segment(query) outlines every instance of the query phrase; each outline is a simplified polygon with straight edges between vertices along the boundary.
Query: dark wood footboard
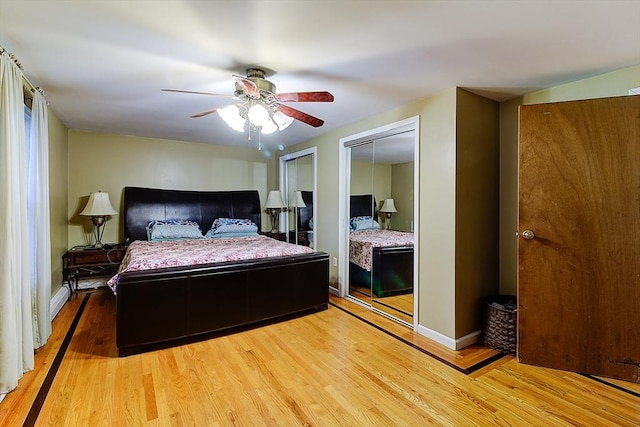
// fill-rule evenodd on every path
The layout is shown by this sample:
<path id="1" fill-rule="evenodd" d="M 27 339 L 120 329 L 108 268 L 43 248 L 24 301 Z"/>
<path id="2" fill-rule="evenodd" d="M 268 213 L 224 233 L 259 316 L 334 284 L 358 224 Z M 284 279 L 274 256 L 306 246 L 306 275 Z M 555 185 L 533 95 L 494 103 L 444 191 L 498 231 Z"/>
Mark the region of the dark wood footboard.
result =
<path id="1" fill-rule="evenodd" d="M 372 272 L 366 270 L 353 263 L 350 262 L 350 281 L 355 285 L 370 288 L 376 297 L 383 297 L 404 294 L 413 292 L 413 247 L 373 247 Z"/>
<path id="2" fill-rule="evenodd" d="M 413 247 L 376 247 L 373 251 L 373 277 L 372 290 L 377 297 L 382 297 L 403 294 L 413 292 L 413 262 L 414 254 Z"/>
<path id="3" fill-rule="evenodd" d="M 145 345 L 214 332 L 312 310 L 323 310 L 328 307 L 329 271 L 329 254 L 317 252 L 312 254 L 183 268 L 172 268 L 150 271 L 128 272 L 122 274 L 117 293 L 116 343 L 121 356 L 137 351 Z"/>

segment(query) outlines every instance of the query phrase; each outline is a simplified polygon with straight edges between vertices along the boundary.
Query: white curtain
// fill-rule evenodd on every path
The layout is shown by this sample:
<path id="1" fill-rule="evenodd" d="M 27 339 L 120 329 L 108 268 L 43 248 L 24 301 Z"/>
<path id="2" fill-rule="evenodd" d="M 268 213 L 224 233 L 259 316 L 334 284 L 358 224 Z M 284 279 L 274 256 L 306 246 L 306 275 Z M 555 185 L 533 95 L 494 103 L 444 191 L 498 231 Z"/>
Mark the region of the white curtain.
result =
<path id="1" fill-rule="evenodd" d="M 34 331 L 34 347 L 38 348 L 45 344 L 51 333 L 50 304 L 51 296 L 51 250 L 50 227 L 49 190 L 49 171 L 47 103 L 39 91 L 34 91 L 31 119 L 27 145 L 29 149 L 27 167 L 28 184 L 27 199 L 30 264 L 30 268 L 32 304 L 32 316 Z"/>
<path id="2" fill-rule="evenodd" d="M 45 197 L 35 201 L 37 222 L 47 221 L 45 234 L 34 250 L 30 252 L 27 200 L 29 184 L 29 173 L 25 129 L 22 72 L 8 53 L 3 51 L 0 58 L 0 261 L 0 342 L 0 394 L 12 390 L 25 372 L 34 367 L 34 350 L 45 342 L 50 333 L 49 305 L 51 272 L 50 255 L 45 261 L 42 257 L 51 250 L 39 247 L 49 241 L 48 231 L 48 187 L 39 189 L 37 198 Z M 48 152 L 48 147 L 39 147 L 42 133 L 46 134 L 47 123 L 45 106 L 40 105 L 34 113 L 37 128 L 32 145 L 36 151 L 34 158 L 38 159 L 34 169 L 42 169 L 33 174 L 39 187 L 43 182 L 42 174 L 46 175 L 44 183 L 48 182 L 48 166 L 43 166 L 49 159 L 39 157 Z M 33 289 L 30 272 L 32 263 L 37 273 L 34 278 L 37 289 Z M 38 218 L 46 207 L 47 213 L 43 218 Z M 30 259 L 30 253 L 36 254 L 36 258 Z M 43 230 L 38 228 L 34 233 L 38 234 Z M 46 308 L 42 307 L 46 298 Z M 42 103 L 41 99 L 33 104 Z M 49 142 L 45 136 L 44 143 Z"/>

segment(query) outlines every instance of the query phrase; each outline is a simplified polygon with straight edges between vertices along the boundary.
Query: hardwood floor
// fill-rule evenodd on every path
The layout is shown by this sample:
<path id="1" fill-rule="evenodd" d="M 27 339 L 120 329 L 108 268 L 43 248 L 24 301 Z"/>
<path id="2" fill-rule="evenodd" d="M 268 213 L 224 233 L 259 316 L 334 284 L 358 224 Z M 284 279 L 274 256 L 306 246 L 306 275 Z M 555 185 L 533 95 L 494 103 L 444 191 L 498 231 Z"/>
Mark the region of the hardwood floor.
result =
<path id="1" fill-rule="evenodd" d="M 330 295 L 330 304 L 367 323 L 377 329 L 434 358 L 462 372 L 470 374 L 484 365 L 504 356 L 499 352 L 479 344 L 475 344 L 458 351 L 454 351 L 413 331 L 409 328 L 394 321 L 378 314 L 367 308 L 343 298 L 340 298 Z"/>
<path id="2" fill-rule="evenodd" d="M 260 425 L 277 426 L 300 425 L 327 426 L 412 425 L 549 426 L 631 426 L 640 424 L 640 385 L 518 364 L 512 356 L 504 356 L 486 365 L 481 361 L 496 354 L 480 347 L 455 353 L 414 334 L 402 325 L 374 325 L 365 315 L 333 298 L 328 310 L 252 329 L 154 350 L 124 358 L 117 357 L 114 332 L 115 298 L 107 292 L 76 293 L 54 321 L 53 337 L 36 355 L 36 370 L 26 374 L 17 389 L 0 402 L 0 426 L 36 425 L 71 426 L 171 426 Z M 49 382 L 51 390 L 38 396 L 42 384 Z M 64 339 L 75 317 L 78 327 Z M 55 370 L 56 360 L 60 361 L 55 377 L 46 373 Z M 37 416 L 28 413 L 33 406 Z"/>
<path id="3" fill-rule="evenodd" d="M 413 293 L 390 296 L 380 298 L 375 296 L 372 299 L 372 293 L 370 289 L 356 286 L 353 286 L 349 295 L 362 301 L 366 304 L 370 304 L 379 310 L 405 322 L 409 324 L 413 324 L 413 314 L 414 304 Z"/>

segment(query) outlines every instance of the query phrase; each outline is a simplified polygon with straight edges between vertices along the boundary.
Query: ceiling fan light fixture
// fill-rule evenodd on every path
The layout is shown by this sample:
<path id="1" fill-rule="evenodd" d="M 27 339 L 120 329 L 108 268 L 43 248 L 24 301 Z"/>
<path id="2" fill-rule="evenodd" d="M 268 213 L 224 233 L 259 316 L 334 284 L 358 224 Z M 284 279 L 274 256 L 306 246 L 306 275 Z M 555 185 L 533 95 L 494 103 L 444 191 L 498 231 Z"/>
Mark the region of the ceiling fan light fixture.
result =
<path id="1" fill-rule="evenodd" d="M 269 118 L 261 128 L 261 133 L 266 135 L 274 132 L 279 129 L 278 128 L 274 121 Z"/>
<path id="2" fill-rule="evenodd" d="M 295 119 L 314 127 L 322 126 L 324 121 L 292 107 L 282 104 L 290 102 L 333 102 L 334 98 L 331 93 L 324 91 L 304 92 L 276 93 L 276 87 L 273 83 L 265 79 L 265 70 L 258 68 L 248 68 L 245 76 L 234 75 L 235 83 L 234 97 L 212 93 L 172 89 L 161 89 L 165 91 L 229 97 L 239 100 L 239 103 L 216 109 L 207 110 L 189 117 L 194 118 L 203 117 L 217 112 L 227 125 L 238 132 L 244 132 L 248 121 L 249 125 L 249 140 L 253 131 L 257 131 L 261 134 L 270 134 L 278 130 L 285 130 Z"/>
<path id="3" fill-rule="evenodd" d="M 283 130 L 287 128 L 292 123 L 294 119 L 293 118 L 286 115 L 279 111 L 276 111 L 273 115 L 273 120 L 277 126 L 279 130 Z"/>
<path id="4" fill-rule="evenodd" d="M 269 113 L 267 109 L 260 103 L 255 103 L 249 108 L 248 113 L 248 118 L 251 124 L 252 125 L 258 127 L 264 127 L 270 120 Z"/>
<path id="5" fill-rule="evenodd" d="M 246 119 L 241 116 L 239 107 L 234 104 L 218 109 L 218 114 L 225 122 L 229 126 L 236 131 L 240 132 L 244 132 L 244 128 L 246 123 Z"/>

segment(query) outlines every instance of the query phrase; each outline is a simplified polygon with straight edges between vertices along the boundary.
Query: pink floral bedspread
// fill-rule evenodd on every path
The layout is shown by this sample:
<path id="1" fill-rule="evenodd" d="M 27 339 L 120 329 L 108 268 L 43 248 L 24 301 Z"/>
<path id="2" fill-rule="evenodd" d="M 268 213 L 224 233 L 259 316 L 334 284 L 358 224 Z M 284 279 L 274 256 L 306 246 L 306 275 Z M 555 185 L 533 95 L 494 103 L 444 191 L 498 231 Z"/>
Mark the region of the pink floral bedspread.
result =
<path id="1" fill-rule="evenodd" d="M 135 241 L 129 245 L 117 274 L 110 279 L 107 283 L 114 293 L 116 293 L 121 272 L 147 270 L 171 267 L 195 265 L 231 261 L 237 261 L 271 257 L 305 254 L 314 252 L 311 248 L 279 241 L 262 235 L 254 236 L 228 238 L 158 241 Z"/>
<path id="2" fill-rule="evenodd" d="M 349 257 L 350 262 L 352 262 L 368 271 L 371 271 L 372 263 L 373 247 L 380 247 L 413 246 L 413 233 L 395 231 L 393 230 L 364 230 L 362 231 L 352 231 L 350 234 Z"/>

